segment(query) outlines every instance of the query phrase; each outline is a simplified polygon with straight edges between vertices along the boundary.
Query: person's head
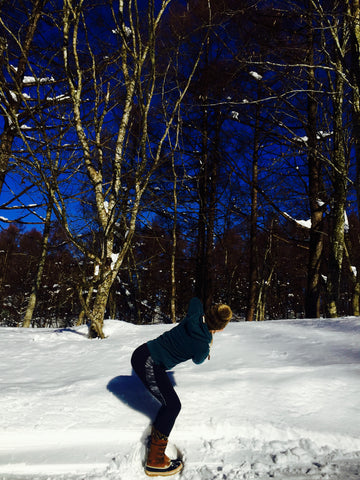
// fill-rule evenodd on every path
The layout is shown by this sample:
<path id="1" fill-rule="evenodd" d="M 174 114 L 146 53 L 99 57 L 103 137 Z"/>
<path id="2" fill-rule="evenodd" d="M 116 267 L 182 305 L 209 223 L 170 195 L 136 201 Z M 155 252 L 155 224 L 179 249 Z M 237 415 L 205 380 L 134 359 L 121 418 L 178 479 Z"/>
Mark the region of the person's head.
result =
<path id="1" fill-rule="evenodd" d="M 223 330 L 230 321 L 232 317 L 232 312 L 229 306 L 225 304 L 216 304 L 207 309 L 205 313 L 205 320 L 209 330 L 212 331 L 219 331 Z"/>

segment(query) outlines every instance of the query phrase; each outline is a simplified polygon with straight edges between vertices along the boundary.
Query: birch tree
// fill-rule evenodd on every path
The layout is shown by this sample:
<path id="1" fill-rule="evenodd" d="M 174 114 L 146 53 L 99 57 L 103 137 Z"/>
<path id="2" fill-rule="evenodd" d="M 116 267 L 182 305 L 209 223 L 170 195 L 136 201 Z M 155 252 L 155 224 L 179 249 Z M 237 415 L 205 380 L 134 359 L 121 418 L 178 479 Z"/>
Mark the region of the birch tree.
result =
<path id="1" fill-rule="evenodd" d="M 327 69 L 329 92 L 332 104 L 332 149 L 329 160 L 329 167 L 331 186 L 329 193 L 329 206 L 330 210 L 329 219 L 330 230 L 329 235 L 329 248 L 326 309 L 329 317 L 337 317 L 340 295 L 340 285 L 345 243 L 345 211 L 347 199 L 349 179 L 349 139 L 345 122 L 345 115 L 346 101 L 351 81 L 346 65 L 349 47 L 349 31 L 346 19 L 346 14 L 349 10 L 345 4 L 335 3 L 323 6 L 318 0 L 311 0 L 311 7 L 319 19 L 319 26 L 321 33 L 321 45 Z"/>
<path id="2" fill-rule="evenodd" d="M 117 34 L 117 43 L 108 53 L 109 59 L 100 54 L 98 45 L 92 41 L 88 10 L 92 4 L 83 0 L 64 0 L 62 29 L 63 33 L 63 62 L 72 109 L 71 113 L 78 144 L 81 150 L 80 168 L 88 180 L 88 185 L 94 204 L 98 229 L 97 233 L 99 249 L 89 251 L 72 229 L 66 215 L 66 209 L 57 193 L 54 203 L 57 214 L 73 243 L 94 263 L 96 270 L 96 295 L 85 314 L 90 320 L 90 337 L 104 337 L 103 322 L 110 289 L 129 250 L 135 231 L 142 198 L 154 173 L 163 160 L 163 153 L 167 140 L 171 134 L 177 112 L 192 79 L 198 59 L 190 66 L 189 75 L 163 105 L 157 105 L 157 93 L 168 90 L 166 72 L 171 70 L 174 59 L 170 55 L 166 68 L 162 70 L 160 83 L 157 59 L 157 34 L 172 0 L 149 1 L 144 12 L 141 2 L 119 2 L 117 10 L 112 9 L 112 2 L 105 5 L 114 23 L 112 30 Z M 156 107 L 159 136 L 155 142 L 151 137 L 150 119 Z M 114 145 L 110 153 L 106 149 L 104 140 L 107 128 L 113 131 Z M 133 137 L 136 125 L 137 138 Z M 200 43 L 199 56 L 203 49 Z M 110 118 L 115 122 L 109 126 Z"/>

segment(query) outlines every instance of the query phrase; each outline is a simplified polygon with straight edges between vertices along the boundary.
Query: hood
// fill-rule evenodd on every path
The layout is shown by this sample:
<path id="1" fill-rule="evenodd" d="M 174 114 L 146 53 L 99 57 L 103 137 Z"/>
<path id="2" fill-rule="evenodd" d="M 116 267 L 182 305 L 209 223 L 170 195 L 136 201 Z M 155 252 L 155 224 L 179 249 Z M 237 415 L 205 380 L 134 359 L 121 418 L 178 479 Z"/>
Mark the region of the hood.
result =
<path id="1" fill-rule="evenodd" d="M 185 319 L 184 325 L 185 329 L 190 336 L 195 339 L 204 341 L 210 343 L 212 339 L 212 335 L 207 326 L 204 320 L 204 314 L 201 315 L 197 314 L 188 315 Z"/>

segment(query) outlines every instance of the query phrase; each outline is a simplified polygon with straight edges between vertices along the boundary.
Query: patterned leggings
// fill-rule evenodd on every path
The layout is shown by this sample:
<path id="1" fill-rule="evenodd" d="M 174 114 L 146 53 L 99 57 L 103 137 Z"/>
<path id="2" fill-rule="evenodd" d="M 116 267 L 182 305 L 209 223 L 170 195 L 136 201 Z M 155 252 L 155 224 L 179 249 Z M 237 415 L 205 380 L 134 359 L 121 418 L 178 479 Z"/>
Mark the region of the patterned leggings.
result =
<path id="1" fill-rule="evenodd" d="M 153 425 L 158 431 L 167 436 L 169 436 L 178 415 L 181 409 L 181 404 L 179 399 L 164 368 L 162 366 L 155 364 L 151 356 L 147 345 L 143 344 L 136 349 L 133 354 L 131 360 L 132 367 L 136 373 L 150 392 L 161 404 Z"/>

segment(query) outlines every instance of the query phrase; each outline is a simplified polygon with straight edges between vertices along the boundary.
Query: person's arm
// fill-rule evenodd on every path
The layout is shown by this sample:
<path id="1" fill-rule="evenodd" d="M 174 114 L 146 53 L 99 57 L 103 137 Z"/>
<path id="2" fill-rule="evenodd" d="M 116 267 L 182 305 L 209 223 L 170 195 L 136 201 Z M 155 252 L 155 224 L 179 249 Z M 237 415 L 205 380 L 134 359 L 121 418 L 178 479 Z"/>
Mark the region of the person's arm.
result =
<path id="1" fill-rule="evenodd" d="M 189 317 L 195 314 L 199 315 L 200 316 L 204 314 L 203 307 L 202 303 L 199 298 L 195 297 L 194 297 L 190 300 L 187 312 L 187 316 Z"/>
<path id="2" fill-rule="evenodd" d="M 213 344 L 213 341 L 214 337 L 212 333 L 212 339 L 210 344 L 209 347 L 208 360 L 210 360 L 210 350 Z"/>
<path id="3" fill-rule="evenodd" d="M 203 345 L 204 345 L 202 349 L 196 353 L 192 359 L 195 364 L 200 364 L 204 362 L 206 358 L 210 359 L 210 349 L 212 345 L 213 341 L 213 335 L 211 341 L 209 344 L 204 343 Z"/>
<path id="4" fill-rule="evenodd" d="M 208 359 L 210 351 L 210 347 L 209 346 L 202 351 L 203 352 L 198 352 L 192 359 L 195 364 L 200 364 L 204 362 L 207 357 Z"/>

